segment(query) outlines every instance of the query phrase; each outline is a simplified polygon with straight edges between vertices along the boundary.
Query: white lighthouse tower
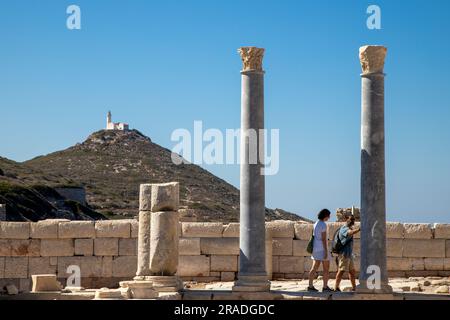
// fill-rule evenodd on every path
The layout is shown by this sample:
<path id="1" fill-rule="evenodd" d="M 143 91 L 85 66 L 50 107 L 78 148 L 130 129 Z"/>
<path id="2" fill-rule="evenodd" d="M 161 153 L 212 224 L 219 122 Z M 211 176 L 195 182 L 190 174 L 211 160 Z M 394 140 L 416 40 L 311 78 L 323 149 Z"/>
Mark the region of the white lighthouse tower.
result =
<path id="1" fill-rule="evenodd" d="M 112 120 L 112 116 L 110 111 L 108 111 L 107 116 L 106 130 L 116 130 L 125 131 L 129 130 L 129 125 L 126 123 L 118 122 L 120 123 L 113 123 Z"/>

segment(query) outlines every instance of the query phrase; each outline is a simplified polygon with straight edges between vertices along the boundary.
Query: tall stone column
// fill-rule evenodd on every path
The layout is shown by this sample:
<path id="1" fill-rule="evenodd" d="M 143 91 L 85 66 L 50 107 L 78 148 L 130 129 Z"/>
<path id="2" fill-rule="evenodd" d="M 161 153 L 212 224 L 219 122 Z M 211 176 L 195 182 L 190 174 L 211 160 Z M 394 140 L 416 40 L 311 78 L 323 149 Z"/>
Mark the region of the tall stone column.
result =
<path id="1" fill-rule="evenodd" d="M 260 155 L 264 156 L 264 135 L 259 133 L 264 129 L 264 72 L 262 68 L 264 49 L 253 47 L 243 47 L 238 50 L 243 61 L 241 102 L 241 139 L 240 192 L 240 251 L 238 279 L 233 287 L 234 291 L 266 291 L 270 289 L 270 283 L 266 272 L 265 249 L 265 178 L 263 172 L 263 160 Z"/>
<path id="2" fill-rule="evenodd" d="M 183 286 L 182 282 L 176 275 L 178 264 L 178 254 L 179 236 L 178 232 L 179 216 L 178 210 L 179 206 L 179 182 L 172 182 L 174 183 L 152 184 L 151 209 L 150 256 L 150 276 L 145 278 L 153 282 L 153 286 L 156 291 L 163 292 L 171 292 L 180 290 Z"/>
<path id="3" fill-rule="evenodd" d="M 386 249 L 386 210 L 385 187 L 385 139 L 384 116 L 384 62 L 387 50 L 384 46 L 365 46 L 360 48 L 359 55 L 362 68 L 362 95 L 361 146 L 361 248 L 361 267 L 358 290 L 359 292 L 386 293 L 392 292 L 392 288 L 388 284 Z"/>
<path id="4" fill-rule="evenodd" d="M 150 275 L 150 236 L 151 208 L 151 184 L 140 184 L 139 211 L 139 218 L 138 241 L 137 269 L 135 280 L 141 280 Z"/>

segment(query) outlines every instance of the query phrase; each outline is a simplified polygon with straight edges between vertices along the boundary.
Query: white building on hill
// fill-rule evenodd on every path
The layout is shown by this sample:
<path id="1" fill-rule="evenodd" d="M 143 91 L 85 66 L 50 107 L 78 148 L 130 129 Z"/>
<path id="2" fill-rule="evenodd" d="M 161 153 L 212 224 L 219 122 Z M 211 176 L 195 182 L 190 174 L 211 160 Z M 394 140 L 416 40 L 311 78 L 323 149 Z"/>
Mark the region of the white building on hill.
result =
<path id="1" fill-rule="evenodd" d="M 117 123 L 113 123 L 112 120 L 111 112 L 109 111 L 107 114 L 107 119 L 106 130 L 118 130 L 125 131 L 129 130 L 129 125 L 126 123 L 119 122 Z"/>

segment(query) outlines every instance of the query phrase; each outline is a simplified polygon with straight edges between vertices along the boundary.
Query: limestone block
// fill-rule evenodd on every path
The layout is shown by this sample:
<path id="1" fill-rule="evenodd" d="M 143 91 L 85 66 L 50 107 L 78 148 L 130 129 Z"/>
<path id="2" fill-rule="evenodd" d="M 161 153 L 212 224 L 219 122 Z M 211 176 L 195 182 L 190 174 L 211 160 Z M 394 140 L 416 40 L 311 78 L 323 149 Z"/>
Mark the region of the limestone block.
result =
<path id="1" fill-rule="evenodd" d="M 0 256 L 11 256 L 11 249 L 10 240 L 2 239 L 0 239 Z"/>
<path id="2" fill-rule="evenodd" d="M 68 268 L 71 266 L 75 266 L 79 267 L 81 272 L 81 260 L 85 257 L 58 257 L 57 270 L 57 274 L 58 278 L 68 278 L 71 274 L 72 276 L 72 271 Z"/>
<path id="3" fill-rule="evenodd" d="M 135 275 L 136 274 L 137 264 L 137 257 L 135 256 L 122 256 L 120 257 L 114 257 L 112 263 L 112 273 L 113 277 L 131 277 Z"/>
<path id="4" fill-rule="evenodd" d="M 387 257 L 403 257 L 403 240 L 401 239 L 387 239 L 387 243 L 386 247 L 387 251 Z"/>
<path id="5" fill-rule="evenodd" d="M 450 224 L 443 224 L 437 223 L 435 224 L 434 225 L 434 238 L 437 239 L 450 239 Z"/>
<path id="6" fill-rule="evenodd" d="M 112 256 L 105 256 L 103 257 L 102 258 L 102 277 L 112 277 L 113 270 L 112 266 L 113 264 L 113 260 Z"/>
<path id="7" fill-rule="evenodd" d="M 0 279 L 4 278 L 4 272 L 5 268 L 4 270 L 5 262 L 5 257 L 0 257 Z"/>
<path id="8" fill-rule="evenodd" d="M 272 259 L 272 271 L 273 275 L 275 273 L 280 273 L 279 270 L 279 256 L 273 256 Z"/>
<path id="9" fill-rule="evenodd" d="M 237 272 L 238 270 L 238 256 L 234 255 L 213 255 L 210 257 L 211 261 L 211 265 L 210 270 L 213 271 L 225 271 L 232 272 L 230 271 Z"/>
<path id="10" fill-rule="evenodd" d="M 57 281 L 57 277 L 56 274 L 42 274 L 38 275 L 33 275 L 32 278 L 32 292 L 60 291 L 62 288 L 61 284 Z"/>
<path id="11" fill-rule="evenodd" d="M 279 259 L 279 269 L 281 273 L 303 273 L 305 269 L 304 268 L 304 257 L 281 256 L 280 256 Z"/>
<path id="12" fill-rule="evenodd" d="M 153 184 L 151 190 L 151 212 L 168 211 L 178 211 L 179 207 L 179 182 L 171 182 L 169 183 L 157 184 Z"/>
<path id="13" fill-rule="evenodd" d="M 403 239 L 405 230 L 403 224 L 398 222 L 387 222 L 386 225 L 386 236 L 389 240 L 390 238 L 394 239 Z"/>
<path id="14" fill-rule="evenodd" d="M 288 238 L 293 239 L 294 237 L 294 221 L 284 220 L 278 220 L 274 221 L 266 222 L 265 226 L 266 228 L 266 232 L 270 233 L 273 238 Z"/>
<path id="15" fill-rule="evenodd" d="M 450 258 L 450 240 L 446 240 L 446 245 L 445 243 L 446 250 L 446 254 L 445 256 Z"/>
<path id="16" fill-rule="evenodd" d="M 294 225 L 295 239 L 302 240 L 309 240 L 312 234 L 313 228 L 313 224 L 307 223 L 303 223 L 295 222 Z"/>
<path id="17" fill-rule="evenodd" d="M 94 240 L 94 255 L 97 256 L 117 256 L 119 253 L 118 240 L 120 239 L 116 238 L 97 238 L 95 239 Z"/>
<path id="18" fill-rule="evenodd" d="M 13 284 L 7 284 L 5 287 L 6 291 L 8 295 L 15 295 L 19 294 L 19 291 L 17 287 Z"/>
<path id="19" fill-rule="evenodd" d="M 50 257 L 30 257 L 29 260 L 29 268 L 28 272 L 30 277 L 33 275 L 40 274 L 56 274 L 56 265 L 52 265 L 50 262 Z"/>
<path id="20" fill-rule="evenodd" d="M 28 266 L 29 258 L 27 257 L 5 257 L 4 265 L 4 278 L 27 278 L 28 276 Z"/>
<path id="21" fill-rule="evenodd" d="M 345 225 L 345 223 L 339 222 L 327 222 L 327 235 L 329 240 L 332 240 L 335 233 L 341 226 Z"/>
<path id="22" fill-rule="evenodd" d="M 40 256 L 40 240 L 36 239 L 32 239 L 34 240 L 8 240 L 8 244 L 10 247 L 10 256 Z"/>
<path id="23" fill-rule="evenodd" d="M 30 223 L 28 222 L 0 222 L 0 239 L 29 239 L 30 235 Z"/>
<path id="24" fill-rule="evenodd" d="M 205 255 L 198 256 L 179 256 L 179 264 L 177 274 L 179 276 L 209 276 L 210 266 L 210 257 Z"/>
<path id="25" fill-rule="evenodd" d="M 31 279 L 29 278 L 26 279 L 24 278 L 20 279 L 19 280 L 19 291 L 23 293 L 29 293 L 31 289 Z"/>
<path id="26" fill-rule="evenodd" d="M 151 211 L 151 200 L 152 188 L 152 184 L 142 184 L 140 185 L 139 202 L 139 211 Z"/>
<path id="27" fill-rule="evenodd" d="M 406 258 L 392 257 L 388 257 L 387 260 L 387 265 L 388 271 L 407 271 L 412 269 L 410 259 Z"/>
<path id="28" fill-rule="evenodd" d="M 221 281 L 223 282 L 227 282 L 234 281 L 236 277 L 235 274 L 235 272 L 221 272 Z"/>
<path id="29" fill-rule="evenodd" d="M 228 255 L 239 255 L 240 250 L 239 247 L 239 238 L 201 238 L 200 240 L 201 254 Z"/>
<path id="30" fill-rule="evenodd" d="M 424 259 L 422 258 L 410 258 L 409 260 L 410 266 L 410 270 L 416 271 L 420 271 L 425 270 Z"/>
<path id="31" fill-rule="evenodd" d="M 93 277 L 101 277 L 102 275 L 103 262 L 102 257 L 91 256 L 87 256 L 85 257 L 80 257 L 80 266 L 81 276 L 82 278 Z"/>
<path id="32" fill-rule="evenodd" d="M 41 256 L 53 256 L 57 257 L 72 256 L 74 255 L 74 243 L 73 239 L 41 239 L 41 248 L 40 250 Z"/>
<path id="33" fill-rule="evenodd" d="M 293 240 L 293 255 L 296 256 L 310 256 L 310 254 L 306 251 L 306 247 L 307 247 L 309 241 L 307 240 Z"/>
<path id="34" fill-rule="evenodd" d="M 445 240 L 441 239 L 427 239 L 429 240 L 421 239 L 405 239 L 403 246 L 403 257 L 421 258 L 425 257 L 436 258 L 445 258 Z"/>
<path id="35" fill-rule="evenodd" d="M 134 219 L 130 219 L 131 234 L 131 238 L 136 238 L 138 237 L 139 229 L 139 224 L 138 220 Z"/>
<path id="36" fill-rule="evenodd" d="M 74 242 L 74 254 L 78 256 L 92 256 L 94 251 L 94 240 L 92 239 L 75 239 Z"/>
<path id="37" fill-rule="evenodd" d="M 444 258 L 444 270 L 450 270 L 450 258 Z M 0 279 L 1 277 L 1 270 L 0 272 Z M 1 260 L 0 262 L 0 268 L 1 266 Z"/>
<path id="38" fill-rule="evenodd" d="M 238 238 L 240 235 L 240 224 L 238 223 L 230 223 L 228 224 L 223 226 L 223 232 L 222 236 L 225 237 L 234 237 Z"/>
<path id="39" fill-rule="evenodd" d="M 210 223 L 188 222 L 182 222 L 182 237 L 208 237 L 212 238 L 214 237 L 218 238 L 222 237 L 222 233 L 224 228 L 222 223 Z"/>
<path id="40" fill-rule="evenodd" d="M 200 245 L 200 238 L 181 238 L 179 241 L 179 255 L 199 255 L 201 254 Z"/>
<path id="41" fill-rule="evenodd" d="M 435 270 L 440 271 L 444 270 L 444 258 L 425 258 L 424 261 L 424 269 L 427 270 L 431 271 Z"/>
<path id="42" fill-rule="evenodd" d="M 95 238 L 95 221 L 71 221 L 69 222 L 60 222 L 58 228 L 58 236 L 60 239 L 75 238 Z"/>
<path id="43" fill-rule="evenodd" d="M 96 221 L 95 224 L 96 238 L 130 238 L 131 234 L 131 224 L 129 220 L 115 220 L 111 221 L 105 220 L 100 221 Z"/>
<path id="44" fill-rule="evenodd" d="M 125 239 L 127 238 L 121 238 L 123 239 L 119 239 L 119 256 L 136 256 L 137 254 L 137 239 L 133 238 Z"/>
<path id="45" fill-rule="evenodd" d="M 171 276 L 176 273 L 178 264 L 178 253 L 179 237 L 177 229 L 179 220 L 179 213 L 175 211 L 163 211 L 159 212 L 151 212 L 150 251 L 150 269 L 151 275 L 160 276 Z"/>
<path id="46" fill-rule="evenodd" d="M 411 223 L 405 223 L 404 226 L 405 230 L 404 237 L 406 239 L 432 239 L 433 235 L 432 233 L 432 229 L 430 224 L 420 223 L 415 224 Z"/>
<path id="47" fill-rule="evenodd" d="M 146 276 L 150 275 L 150 239 L 151 217 L 151 211 L 140 211 L 139 214 L 138 240 L 138 252 L 137 257 L 138 261 L 137 270 L 137 276 Z"/>
<path id="48" fill-rule="evenodd" d="M 293 254 L 293 239 L 285 238 L 273 238 L 273 255 L 282 256 L 292 256 Z"/>
<path id="49" fill-rule="evenodd" d="M 42 239 L 54 239 L 58 238 L 58 226 L 62 219 L 46 219 L 48 220 L 43 220 L 33 223 L 32 222 L 30 226 L 31 228 L 31 238 Z"/>

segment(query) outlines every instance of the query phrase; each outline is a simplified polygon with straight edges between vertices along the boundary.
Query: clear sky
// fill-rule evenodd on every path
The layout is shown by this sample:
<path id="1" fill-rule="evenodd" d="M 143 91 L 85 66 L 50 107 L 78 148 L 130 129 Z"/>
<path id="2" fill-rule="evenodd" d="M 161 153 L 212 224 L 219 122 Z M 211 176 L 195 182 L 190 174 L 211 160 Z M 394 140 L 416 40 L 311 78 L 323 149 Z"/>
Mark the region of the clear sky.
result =
<path id="1" fill-rule="evenodd" d="M 202 120 L 204 127 L 223 129 L 240 127 L 240 76 L 241 62 L 236 50 L 239 46 L 252 45 L 266 48 L 264 63 L 266 74 L 266 128 L 280 128 L 280 172 L 266 179 L 267 206 L 283 208 L 311 218 L 323 207 L 334 209 L 359 204 L 360 142 L 360 71 L 357 48 L 366 44 L 381 44 L 389 47 L 386 62 L 386 122 L 387 214 L 390 221 L 419 222 L 450 222 L 450 1 L 380 1 L 349 0 L 345 1 L 200 1 L 158 1 L 62 0 L 30 1 L 17 0 L 0 2 L 0 155 L 18 161 L 22 161 L 68 147 L 83 140 L 91 133 L 104 127 L 106 111 L 112 110 L 113 120 L 127 122 L 167 148 L 172 148 L 171 133 L 178 128 L 193 129 L 194 120 Z M 234 185 L 239 186 L 239 167 L 235 165 L 203 166 Z M 366 9 L 371 4 L 380 5 L 382 30 L 368 30 Z M 68 30 L 66 9 L 71 3 L 81 7 L 81 30 Z"/>

